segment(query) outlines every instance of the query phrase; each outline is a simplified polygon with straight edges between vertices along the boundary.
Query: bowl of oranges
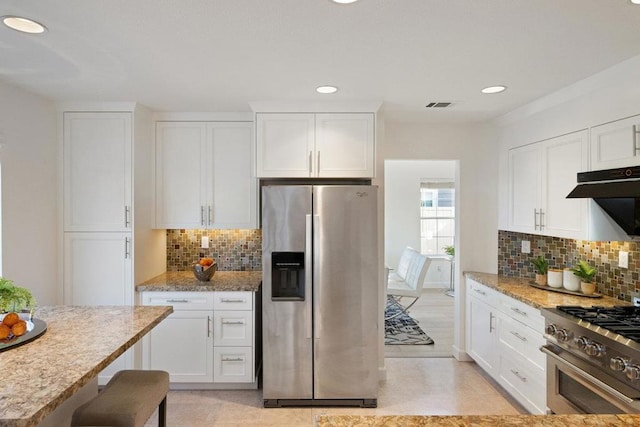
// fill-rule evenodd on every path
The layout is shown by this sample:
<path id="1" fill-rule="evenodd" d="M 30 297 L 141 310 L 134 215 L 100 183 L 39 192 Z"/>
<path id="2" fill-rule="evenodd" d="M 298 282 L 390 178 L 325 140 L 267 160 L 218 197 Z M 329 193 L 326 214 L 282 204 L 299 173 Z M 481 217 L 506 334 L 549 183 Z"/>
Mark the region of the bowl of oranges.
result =
<path id="1" fill-rule="evenodd" d="M 205 282 L 209 281 L 214 274 L 217 269 L 217 264 L 213 258 L 201 258 L 198 262 L 193 265 L 194 274 L 198 281 Z"/>
<path id="2" fill-rule="evenodd" d="M 23 335 L 32 330 L 34 326 L 32 322 L 29 320 L 30 314 L 28 313 L 24 313 L 8 312 L 10 313 L 0 314 L 0 341 L 8 341 Z"/>

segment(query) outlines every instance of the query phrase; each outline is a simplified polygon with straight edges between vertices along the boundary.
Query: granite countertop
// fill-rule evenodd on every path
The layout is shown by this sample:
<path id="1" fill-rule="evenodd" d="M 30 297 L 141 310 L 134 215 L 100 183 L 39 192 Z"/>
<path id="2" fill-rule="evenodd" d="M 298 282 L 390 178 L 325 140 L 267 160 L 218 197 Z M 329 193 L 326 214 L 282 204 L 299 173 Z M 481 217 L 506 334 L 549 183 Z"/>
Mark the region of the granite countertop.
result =
<path id="1" fill-rule="evenodd" d="M 164 306 L 45 306 L 36 309 L 34 317 L 47 322 L 47 332 L 33 341 L 0 353 L 0 426 L 35 426 L 56 408 L 94 378 L 99 373 L 173 311 L 172 307 Z"/>
<path id="2" fill-rule="evenodd" d="M 206 282 L 197 281 L 192 271 L 174 271 L 172 272 L 166 272 L 136 286 L 137 292 L 150 291 L 173 291 L 196 292 L 219 291 L 244 291 L 257 292 L 260 288 L 262 277 L 262 271 L 216 271 L 210 281 Z"/>
<path id="3" fill-rule="evenodd" d="M 509 427 L 555 427 L 594 426 L 602 427 L 609 426 L 635 426 L 640 425 L 640 415 L 621 415 L 485 415 L 463 416 L 353 416 L 343 415 L 339 416 L 323 415 L 316 418 L 316 427 L 443 427 L 488 427 L 492 426 Z"/>
<path id="4" fill-rule="evenodd" d="M 536 288 L 528 284 L 533 279 L 525 278 L 516 278 L 487 273 L 473 272 L 464 272 L 465 277 L 472 279 L 497 291 L 521 301 L 536 308 L 554 308 L 559 305 L 591 306 L 596 305 L 601 306 L 630 305 L 629 302 L 606 296 L 600 298 L 596 298 L 577 296 Z"/>

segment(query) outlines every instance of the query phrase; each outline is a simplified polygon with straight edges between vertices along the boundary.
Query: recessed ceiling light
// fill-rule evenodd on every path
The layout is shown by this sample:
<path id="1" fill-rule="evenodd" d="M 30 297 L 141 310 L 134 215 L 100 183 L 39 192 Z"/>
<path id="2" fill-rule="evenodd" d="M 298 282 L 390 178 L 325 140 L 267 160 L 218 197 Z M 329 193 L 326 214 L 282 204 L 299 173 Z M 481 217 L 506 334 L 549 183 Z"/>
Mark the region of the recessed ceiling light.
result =
<path id="1" fill-rule="evenodd" d="M 318 93 L 325 94 L 330 94 L 334 93 L 338 91 L 338 88 L 334 86 L 328 85 L 323 85 L 325 86 L 320 86 L 316 88 L 316 90 Z"/>
<path id="2" fill-rule="evenodd" d="M 489 94 L 493 94 L 503 92 L 505 89 L 506 91 L 506 86 L 498 85 L 496 86 L 485 87 L 485 88 L 481 90 L 482 93 Z"/>
<path id="3" fill-rule="evenodd" d="M 631 3 L 636 4 L 640 4 L 640 0 L 631 0 Z"/>
<path id="4" fill-rule="evenodd" d="M 46 31 L 46 27 L 39 23 L 30 19 L 16 16 L 2 16 L 1 18 L 3 23 L 8 27 L 17 31 L 33 34 L 37 34 L 42 33 Z"/>
<path id="5" fill-rule="evenodd" d="M 348 4 L 353 3 L 359 0 L 331 0 L 335 3 L 342 4 Z"/>

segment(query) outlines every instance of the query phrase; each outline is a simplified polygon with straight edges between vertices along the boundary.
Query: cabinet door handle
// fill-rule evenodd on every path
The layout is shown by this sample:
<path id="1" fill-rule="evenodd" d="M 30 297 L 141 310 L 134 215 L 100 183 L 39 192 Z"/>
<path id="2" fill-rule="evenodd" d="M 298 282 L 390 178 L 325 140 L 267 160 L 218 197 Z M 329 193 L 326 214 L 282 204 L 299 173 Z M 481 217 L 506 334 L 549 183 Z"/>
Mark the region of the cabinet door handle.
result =
<path id="1" fill-rule="evenodd" d="M 190 301 L 186 299 L 167 299 L 166 302 L 171 303 L 189 303 Z"/>
<path id="2" fill-rule="evenodd" d="M 535 207 L 534 210 L 534 230 L 538 230 L 539 225 L 538 224 L 538 211 Z"/>
<path id="3" fill-rule="evenodd" d="M 511 307 L 511 310 L 516 313 L 523 316 L 528 316 L 528 313 L 519 309 L 515 307 Z"/>
<path id="4" fill-rule="evenodd" d="M 246 299 L 242 298 L 221 298 L 220 302 L 237 303 L 242 303 L 246 302 Z"/>
<path id="5" fill-rule="evenodd" d="M 527 338 L 520 335 L 518 332 L 514 331 L 511 331 L 509 332 L 517 338 L 524 342 L 527 341 Z"/>
<path id="6" fill-rule="evenodd" d="M 478 289 L 474 288 L 474 291 L 484 296 L 486 296 L 486 292 L 483 291 Z"/>
<path id="7" fill-rule="evenodd" d="M 320 151 L 318 150 L 316 154 L 317 166 L 316 172 L 319 177 L 320 171 Z"/>
<path id="8" fill-rule="evenodd" d="M 494 328 L 493 327 L 493 320 L 494 316 L 493 313 L 490 312 L 489 325 L 489 333 L 492 333 Z"/>
<path id="9" fill-rule="evenodd" d="M 207 337 L 209 338 L 211 335 L 211 317 L 209 316 L 207 316 Z"/>
<path id="10" fill-rule="evenodd" d="M 130 249 L 129 251 L 130 239 L 127 237 L 125 237 L 125 249 L 124 258 L 127 259 L 130 257 Z"/>
<path id="11" fill-rule="evenodd" d="M 243 325 L 246 323 L 242 320 L 238 321 L 222 321 L 222 324 L 229 325 Z"/>
<path id="12" fill-rule="evenodd" d="M 222 360 L 224 362 L 244 362 L 244 358 L 240 357 L 230 358 L 232 357 L 223 357 Z"/>
<path id="13" fill-rule="evenodd" d="M 519 379 L 523 382 L 526 382 L 527 380 L 527 378 L 521 375 L 518 370 L 511 369 L 510 371 Z"/>
<path id="14" fill-rule="evenodd" d="M 309 176 L 312 176 L 312 165 L 313 167 L 312 158 L 312 151 L 309 152 L 308 163 L 308 170 Z"/>
<path id="15" fill-rule="evenodd" d="M 201 225 L 203 226 L 205 225 L 204 214 L 204 206 L 201 206 Z"/>
<path id="16" fill-rule="evenodd" d="M 208 220 L 208 225 L 211 225 L 212 223 L 212 207 L 210 204 L 208 207 L 208 216 L 207 214 Z"/>
<path id="17" fill-rule="evenodd" d="M 544 230 L 544 225 L 545 227 L 544 220 L 544 216 L 545 214 L 543 210 L 541 208 L 539 212 L 540 214 L 540 221 L 539 228 L 541 231 Z"/>
<path id="18" fill-rule="evenodd" d="M 130 207 L 125 205 L 124 208 L 125 226 L 125 228 L 129 228 L 131 223 L 130 218 Z"/>
<path id="19" fill-rule="evenodd" d="M 637 125 L 633 125 L 633 140 L 634 156 L 637 156 L 639 151 L 640 151 L 640 147 L 638 145 L 638 135 L 640 132 Z"/>

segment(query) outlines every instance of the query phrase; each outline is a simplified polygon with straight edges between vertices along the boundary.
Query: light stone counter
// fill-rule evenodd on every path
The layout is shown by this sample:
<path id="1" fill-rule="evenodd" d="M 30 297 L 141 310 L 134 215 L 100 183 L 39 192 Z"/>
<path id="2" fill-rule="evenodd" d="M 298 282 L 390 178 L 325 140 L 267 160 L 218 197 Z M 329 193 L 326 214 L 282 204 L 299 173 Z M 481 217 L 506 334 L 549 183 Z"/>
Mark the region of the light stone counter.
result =
<path id="1" fill-rule="evenodd" d="M 608 426 L 640 426 L 640 415 L 501 415 L 450 416 L 339 416 L 323 415 L 316 418 L 316 427 L 449 427 L 491 427 L 495 426 L 506 427 L 560 427 L 593 426 L 603 427 Z"/>
<path id="2" fill-rule="evenodd" d="M 532 279 L 507 277 L 494 274 L 474 272 L 464 272 L 465 277 L 472 279 L 497 291 L 537 308 L 554 308 L 559 305 L 590 306 L 600 306 L 631 305 L 628 302 L 610 297 L 606 296 L 599 298 L 594 298 L 570 295 L 552 291 L 540 289 L 533 287 L 528 284 Z"/>
<path id="3" fill-rule="evenodd" d="M 136 286 L 136 291 L 140 292 L 147 291 L 173 291 L 196 292 L 219 291 L 244 291 L 257 292 L 260 288 L 262 277 L 262 271 L 216 271 L 210 281 L 206 282 L 197 281 L 192 271 L 179 271 L 177 272 L 166 272 L 142 283 Z"/>
<path id="4" fill-rule="evenodd" d="M 65 401 L 93 379 L 106 367 L 173 311 L 172 307 L 162 306 L 52 306 L 37 308 L 34 316 L 47 322 L 47 331 L 35 340 L 0 353 L 0 426 L 35 426 Z"/>

